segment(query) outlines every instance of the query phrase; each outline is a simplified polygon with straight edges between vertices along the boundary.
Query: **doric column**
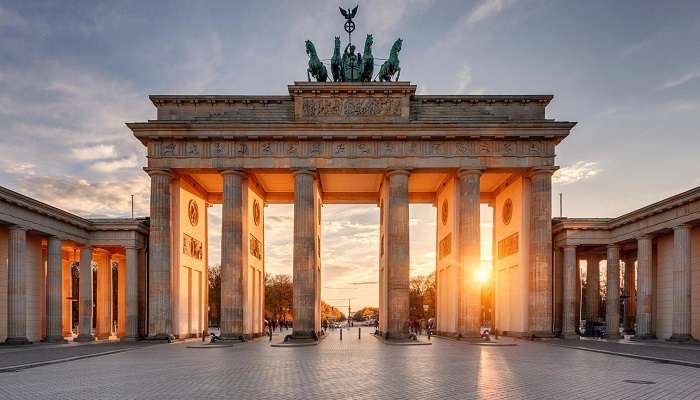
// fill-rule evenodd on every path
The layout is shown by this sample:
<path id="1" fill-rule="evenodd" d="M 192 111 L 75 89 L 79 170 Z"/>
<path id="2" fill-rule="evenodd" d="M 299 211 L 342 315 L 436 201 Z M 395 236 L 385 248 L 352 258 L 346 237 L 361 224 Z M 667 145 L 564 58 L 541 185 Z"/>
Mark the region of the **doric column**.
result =
<path id="1" fill-rule="evenodd" d="M 113 287 L 112 276 L 111 255 L 108 253 L 103 253 L 99 255 L 97 266 L 97 299 L 96 303 L 97 311 L 96 315 L 97 319 L 96 332 L 97 339 L 107 339 L 112 335 L 113 316 L 112 312 L 113 308 Z"/>
<path id="2" fill-rule="evenodd" d="M 625 309 L 626 317 L 624 323 L 624 332 L 627 334 L 634 334 L 634 323 L 636 310 L 635 269 L 635 260 L 633 255 L 628 255 L 625 260 L 624 283 L 624 293 L 627 297 L 625 303 Z"/>
<path id="3" fill-rule="evenodd" d="M 555 168 L 536 168 L 530 173 L 531 191 L 530 222 L 529 289 L 528 323 L 530 334 L 540 336 L 552 336 L 552 301 L 553 295 L 552 286 L 552 239 L 551 206 L 551 178 Z"/>
<path id="4" fill-rule="evenodd" d="M 458 186 L 460 202 L 459 207 L 459 254 L 460 260 L 459 273 L 458 332 L 461 337 L 479 337 L 481 324 L 481 286 L 477 276 L 480 266 L 480 177 L 483 169 L 461 169 L 458 173 L 459 186 Z"/>
<path id="5" fill-rule="evenodd" d="M 138 305 L 139 301 L 138 294 L 138 271 L 139 249 L 128 245 L 125 249 L 125 273 L 126 277 L 125 284 L 126 288 L 125 301 L 125 326 L 123 340 L 134 340 L 138 339 Z"/>
<path id="6" fill-rule="evenodd" d="M 173 335 L 171 304 L 171 194 L 170 188 L 171 178 L 170 171 L 166 169 L 147 169 L 151 179 L 150 210 L 150 221 L 148 279 L 149 302 L 148 323 L 148 337 L 154 339 L 170 339 Z"/>
<path id="7" fill-rule="evenodd" d="M 222 231 L 221 240 L 221 292 L 220 321 L 221 333 L 223 337 L 237 338 L 244 334 L 243 309 L 243 274 L 245 270 L 243 263 L 243 182 L 246 176 L 245 172 L 240 170 L 227 170 L 222 172 L 223 180 Z"/>
<path id="8" fill-rule="evenodd" d="M 599 258 L 598 254 L 593 253 L 589 253 L 586 258 L 587 267 L 586 268 L 586 308 L 587 310 L 586 321 L 597 321 L 599 317 L 600 299 L 600 283 Z"/>
<path id="9" fill-rule="evenodd" d="M 687 341 L 692 339 L 691 332 L 691 226 L 684 224 L 673 227 L 674 254 L 673 252 L 673 304 L 672 335 L 669 340 L 674 341 Z"/>
<path id="10" fill-rule="evenodd" d="M 26 238 L 27 228 L 18 226 L 11 226 L 9 229 L 8 248 L 8 288 L 7 305 L 8 309 L 7 322 L 7 336 L 6 343 L 11 344 L 27 344 L 31 343 L 27 337 L 26 323 L 27 319 L 26 292 L 26 273 L 28 268 L 27 261 L 27 243 Z"/>
<path id="11" fill-rule="evenodd" d="M 387 297 L 386 301 L 387 319 L 387 328 L 385 335 L 390 339 L 404 339 L 408 337 L 409 301 L 409 270 L 410 266 L 409 243 L 409 214 L 408 181 L 410 174 L 409 170 L 398 169 L 387 172 L 388 184 L 386 203 L 387 210 L 386 231 L 386 241 Z"/>
<path id="12" fill-rule="evenodd" d="M 652 333 L 653 304 L 652 281 L 653 278 L 652 273 L 652 236 L 645 235 L 638 238 L 637 243 L 637 270 L 638 274 L 637 281 L 637 307 L 636 314 L 637 327 L 635 336 L 642 339 L 655 337 Z"/>
<path id="13" fill-rule="evenodd" d="M 318 302 L 316 286 L 316 248 L 315 225 L 314 188 L 315 171 L 304 169 L 294 171 L 295 186 L 294 199 L 294 235 L 293 258 L 293 315 L 294 321 L 292 334 L 294 338 L 306 338 L 313 337 L 316 325 L 315 316 L 316 303 Z"/>
<path id="14" fill-rule="evenodd" d="M 576 283 L 577 263 L 576 246 L 572 245 L 568 245 L 564 247 L 563 255 L 564 259 L 563 270 L 563 300 L 562 335 L 564 338 L 577 336 L 576 327 Z"/>
<path id="15" fill-rule="evenodd" d="M 93 292 L 92 253 L 92 247 L 88 245 L 80 247 L 79 280 L 79 325 L 77 341 L 91 341 L 95 339 L 92 334 L 93 316 Z"/>
<path id="16" fill-rule="evenodd" d="M 117 294 L 118 292 L 117 301 L 118 302 L 117 309 L 117 330 L 116 335 L 120 338 L 125 337 L 126 333 L 126 267 L 125 256 L 120 254 L 115 254 L 114 259 L 118 264 L 118 281 L 112 283 L 117 285 Z"/>
<path id="17" fill-rule="evenodd" d="M 46 288 L 46 342 L 61 342 L 65 341 L 62 332 L 62 281 L 63 277 L 62 270 L 62 255 L 61 251 L 62 239 L 52 236 L 47 239 L 47 265 Z"/>
<path id="18" fill-rule="evenodd" d="M 612 339 L 620 337 L 619 332 L 619 325 L 620 317 L 619 313 L 620 305 L 620 245 L 612 244 L 607 246 L 607 266 L 606 270 L 607 282 L 606 311 L 607 337 Z"/>
<path id="19" fill-rule="evenodd" d="M 73 304 L 72 297 L 72 270 L 73 261 L 72 257 L 62 261 L 62 337 L 72 337 L 72 310 Z"/>

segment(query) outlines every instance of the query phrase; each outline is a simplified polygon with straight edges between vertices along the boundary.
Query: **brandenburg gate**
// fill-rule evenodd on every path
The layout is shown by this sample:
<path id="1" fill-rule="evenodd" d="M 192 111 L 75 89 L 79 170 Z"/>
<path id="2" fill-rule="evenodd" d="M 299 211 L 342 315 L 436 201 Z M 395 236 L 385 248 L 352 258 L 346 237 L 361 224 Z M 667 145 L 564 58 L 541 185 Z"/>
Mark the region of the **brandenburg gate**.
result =
<path id="1" fill-rule="evenodd" d="M 222 203 L 222 252 L 221 334 L 233 338 L 261 335 L 263 331 L 264 267 L 264 210 L 266 204 L 294 204 L 293 288 L 293 339 L 312 340 L 320 335 L 321 209 L 325 204 L 376 204 L 380 209 L 379 250 L 380 332 L 389 339 L 401 340 L 408 337 L 409 299 L 409 203 L 426 203 L 436 206 L 437 329 L 441 334 L 465 337 L 478 336 L 481 322 L 480 285 L 476 277 L 480 262 L 480 204 L 492 205 L 494 228 L 495 325 L 500 331 L 512 334 L 553 336 L 553 270 L 552 261 L 551 176 L 556 169 L 555 146 L 568 135 L 575 123 L 547 119 L 544 110 L 553 97 L 546 95 L 416 95 L 416 86 L 406 82 L 298 82 L 288 86 L 288 96 L 150 96 L 157 110 L 157 119 L 127 125 L 146 147 L 151 187 L 149 256 L 148 337 L 155 338 L 187 336 L 194 321 L 207 311 L 207 206 Z"/>

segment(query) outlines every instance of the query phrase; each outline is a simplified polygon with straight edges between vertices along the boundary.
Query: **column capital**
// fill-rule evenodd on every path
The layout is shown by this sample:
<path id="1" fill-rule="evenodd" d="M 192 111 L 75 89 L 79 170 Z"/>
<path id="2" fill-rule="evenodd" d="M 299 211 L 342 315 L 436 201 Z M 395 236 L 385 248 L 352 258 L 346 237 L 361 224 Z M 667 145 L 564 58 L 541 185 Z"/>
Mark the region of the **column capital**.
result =
<path id="1" fill-rule="evenodd" d="M 294 168 L 293 167 L 292 172 L 295 177 L 298 175 L 309 175 L 315 178 L 316 178 L 317 174 L 317 170 L 314 168 Z"/>
<path id="2" fill-rule="evenodd" d="M 91 250 L 93 249 L 93 245 L 90 243 L 78 243 L 75 247 L 82 250 L 83 249 Z"/>
<path id="3" fill-rule="evenodd" d="M 464 168 L 460 168 L 457 172 L 457 176 L 461 178 L 462 177 L 468 175 L 479 175 L 479 176 L 487 169 L 484 167 L 462 167 Z"/>
<path id="4" fill-rule="evenodd" d="M 7 228 L 11 231 L 25 231 L 25 232 L 30 230 L 30 228 L 26 226 L 20 225 L 12 225 Z"/>
<path id="5" fill-rule="evenodd" d="M 222 176 L 231 175 L 238 175 L 242 177 L 242 178 L 246 178 L 247 176 L 247 172 L 245 169 L 239 168 L 228 168 L 230 169 L 225 169 L 219 170 L 219 172 Z"/>
<path id="6" fill-rule="evenodd" d="M 409 176 L 411 172 L 411 170 L 406 168 L 389 168 L 388 170 L 387 168 L 386 176 L 388 177 L 394 175 L 402 175 Z"/>
<path id="7" fill-rule="evenodd" d="M 570 244 L 566 244 L 560 247 L 563 247 L 561 248 L 568 249 L 575 249 L 579 246 L 578 245 Z"/>
<path id="8" fill-rule="evenodd" d="M 169 168 L 154 168 L 146 167 L 142 169 L 150 176 L 161 175 L 167 176 L 172 178 L 173 177 L 173 173 L 171 169 Z"/>
<path id="9" fill-rule="evenodd" d="M 653 239 L 653 235 L 651 234 L 644 234 L 637 237 L 638 242 L 640 240 L 644 240 L 648 239 L 649 240 Z"/>
<path id="10" fill-rule="evenodd" d="M 531 177 L 539 175 L 548 175 L 550 176 L 556 172 L 559 168 L 558 166 L 544 166 L 542 167 L 535 167 L 529 170 L 528 177 Z"/>
<path id="11" fill-rule="evenodd" d="M 688 230 L 692 227 L 688 224 L 687 224 L 683 223 L 685 224 L 680 224 L 673 227 L 672 229 L 673 231 L 680 230 Z"/>
<path id="12" fill-rule="evenodd" d="M 606 245 L 607 249 L 618 249 L 618 251 L 621 247 L 621 245 L 616 243 L 611 243 L 611 244 Z"/>

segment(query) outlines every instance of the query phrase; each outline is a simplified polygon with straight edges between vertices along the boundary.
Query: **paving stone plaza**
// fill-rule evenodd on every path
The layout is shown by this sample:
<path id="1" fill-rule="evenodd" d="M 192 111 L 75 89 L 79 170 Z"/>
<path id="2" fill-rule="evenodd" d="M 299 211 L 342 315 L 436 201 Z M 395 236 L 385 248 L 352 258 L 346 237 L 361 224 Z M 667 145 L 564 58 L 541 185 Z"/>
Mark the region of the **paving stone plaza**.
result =
<path id="1" fill-rule="evenodd" d="M 308 398 L 364 399 L 375 398 L 398 399 L 502 399 L 583 399 L 612 398 L 617 399 L 700 398 L 700 369 L 570 349 L 551 344 L 517 340 L 516 347 L 483 347 L 450 340 L 432 338 L 432 346 L 387 346 L 364 332 L 361 340 L 357 338 L 357 330 L 346 331 L 342 342 L 336 330 L 318 346 L 290 348 L 272 348 L 267 340 L 261 339 L 227 348 L 188 348 L 188 343 L 141 346 L 125 352 L 11 372 L 0 373 L 0 398 L 5 399 L 207 399 L 297 399 Z"/>

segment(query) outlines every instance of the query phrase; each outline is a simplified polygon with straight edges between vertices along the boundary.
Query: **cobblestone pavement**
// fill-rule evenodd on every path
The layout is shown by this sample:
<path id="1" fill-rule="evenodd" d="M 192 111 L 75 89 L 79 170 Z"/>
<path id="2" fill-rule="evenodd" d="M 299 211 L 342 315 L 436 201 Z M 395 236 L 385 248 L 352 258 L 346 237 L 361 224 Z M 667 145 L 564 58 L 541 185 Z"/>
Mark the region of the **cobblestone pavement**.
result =
<path id="1" fill-rule="evenodd" d="M 520 340 L 517 347 L 485 347 L 434 338 L 432 346 L 386 346 L 363 330 L 363 339 L 357 340 L 357 331 L 345 332 L 342 343 L 335 331 L 317 347 L 273 348 L 264 339 L 224 348 L 193 349 L 181 344 L 147 346 L 122 353 L 0 374 L 0 399 L 250 399 L 403 399 L 576 399 L 653 399 L 700 398 L 700 369 L 607 355 Z M 654 384 L 628 383 L 624 380 L 650 381 Z M 281 340 L 279 333 L 274 340 Z"/>
<path id="2" fill-rule="evenodd" d="M 19 346 L 0 346 L 0 369 L 24 364 L 41 363 L 75 357 L 83 357 L 108 352 L 112 352 L 147 346 L 153 344 L 150 342 L 95 342 L 89 343 L 49 344 L 39 343 L 31 345 Z"/>
<path id="3" fill-rule="evenodd" d="M 578 340 L 577 339 L 551 341 L 553 343 L 565 346 L 582 347 L 591 349 L 630 354 L 640 356 L 683 361 L 700 364 L 700 345 L 696 344 L 673 344 L 662 341 L 643 341 L 639 342 L 622 340 L 618 341 L 593 340 L 589 339 Z"/>

